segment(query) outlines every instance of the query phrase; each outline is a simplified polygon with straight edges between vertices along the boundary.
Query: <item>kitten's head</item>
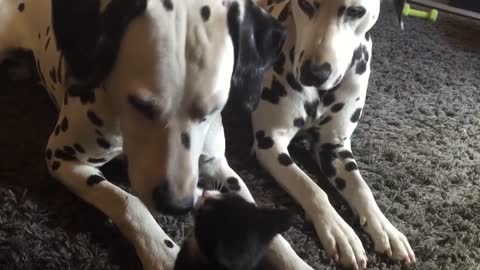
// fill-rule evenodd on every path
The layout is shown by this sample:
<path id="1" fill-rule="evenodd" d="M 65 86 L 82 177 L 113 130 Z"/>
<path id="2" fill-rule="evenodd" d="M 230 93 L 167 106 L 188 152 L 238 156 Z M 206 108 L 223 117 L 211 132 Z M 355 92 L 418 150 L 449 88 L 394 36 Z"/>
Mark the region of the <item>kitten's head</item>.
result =
<path id="1" fill-rule="evenodd" d="M 223 270 L 250 270 L 255 268 L 265 255 L 270 243 L 277 234 L 284 232 L 290 228 L 292 221 L 292 215 L 286 210 L 272 209 L 257 207 L 237 195 L 229 193 L 225 194 L 212 193 L 207 191 L 198 204 L 194 214 L 195 225 L 193 234 L 186 240 L 177 258 L 174 270 L 192 270 L 196 269 Z"/>

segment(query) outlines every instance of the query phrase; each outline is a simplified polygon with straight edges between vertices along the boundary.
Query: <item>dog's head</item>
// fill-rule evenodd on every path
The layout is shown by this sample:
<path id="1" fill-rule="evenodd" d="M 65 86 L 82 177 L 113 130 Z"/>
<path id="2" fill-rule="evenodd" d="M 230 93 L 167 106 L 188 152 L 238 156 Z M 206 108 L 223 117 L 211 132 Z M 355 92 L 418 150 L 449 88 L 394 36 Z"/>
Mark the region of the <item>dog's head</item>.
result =
<path id="1" fill-rule="evenodd" d="M 146 205 L 166 214 L 181 214 L 193 209 L 199 174 L 199 157 L 207 143 L 211 149 L 217 140 L 224 140 L 220 114 L 229 96 L 230 87 L 241 88 L 248 104 L 255 104 L 258 97 L 252 97 L 252 88 L 260 85 L 263 74 L 273 60 L 275 53 L 268 52 L 267 47 L 277 48 L 276 41 L 282 42 L 282 33 L 273 19 L 253 4 L 251 0 L 234 0 L 156 1 L 150 0 L 144 14 L 132 20 L 125 32 L 113 70 L 106 82 L 106 89 L 113 98 L 112 103 L 118 112 L 125 154 L 127 158 L 129 175 L 133 190 Z M 210 150 L 216 153 L 223 150 Z M 219 149 L 224 147 L 220 141 Z"/>
<path id="2" fill-rule="evenodd" d="M 295 44 L 294 67 L 295 74 L 301 84 L 305 86 L 313 86 L 323 90 L 328 90 L 340 82 L 350 65 L 355 51 L 359 46 L 361 41 L 368 36 L 368 32 L 376 22 L 379 16 L 381 0 L 291 0 L 291 7 L 295 22 L 296 38 Z M 390 3 L 396 2 L 399 6 L 400 0 L 384 0 Z"/>
<path id="3" fill-rule="evenodd" d="M 263 258 L 270 243 L 277 234 L 284 232 L 290 228 L 292 220 L 291 214 L 285 210 L 256 207 L 253 203 L 248 203 L 236 194 L 204 195 L 194 213 L 194 232 L 183 244 L 176 261 L 175 270 L 193 270 L 197 269 L 222 270 L 250 270 L 255 268 Z"/>

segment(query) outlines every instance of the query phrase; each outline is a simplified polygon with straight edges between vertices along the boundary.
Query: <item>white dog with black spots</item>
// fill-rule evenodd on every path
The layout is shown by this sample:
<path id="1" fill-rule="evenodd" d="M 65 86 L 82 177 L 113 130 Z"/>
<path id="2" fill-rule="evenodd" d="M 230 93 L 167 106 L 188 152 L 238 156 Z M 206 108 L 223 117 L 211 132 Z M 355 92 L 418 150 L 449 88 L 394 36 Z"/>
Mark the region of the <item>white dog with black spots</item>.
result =
<path id="1" fill-rule="evenodd" d="M 197 186 L 199 175 L 211 178 L 253 203 L 253 198 L 242 180 L 230 167 L 225 157 L 225 140 L 220 113 L 230 94 L 246 98 L 244 107 L 251 108 L 259 97 L 258 89 L 265 73 L 279 55 L 285 36 L 285 31 L 273 18 L 249 0 L 0 0 L 0 56 L 7 56 L 11 50 L 22 49 L 32 51 L 41 81 L 59 111 L 58 119 L 46 147 L 47 166 L 52 175 L 79 197 L 105 213 L 135 247 L 145 269 L 172 270 L 179 248 L 153 219 L 151 211 L 158 211 L 165 214 L 180 214 L 190 211 L 202 192 Z M 293 250 L 281 236 L 277 236 L 271 245 L 269 256 L 279 269 L 311 269 Z M 126 156 L 130 181 L 135 195 L 126 192 L 106 179 L 98 168 L 122 153 Z"/>
<path id="2" fill-rule="evenodd" d="M 290 157 L 288 147 L 292 139 L 299 133 L 308 134 L 313 140 L 313 155 L 322 172 L 348 203 L 359 218 L 361 226 L 373 240 L 376 251 L 407 264 L 415 262 L 415 255 L 406 237 L 393 226 L 377 205 L 370 189 L 362 177 L 351 150 L 351 137 L 360 119 L 365 102 L 370 72 L 370 63 L 372 56 L 372 41 L 369 31 L 377 21 L 380 10 L 380 0 L 263 0 L 260 5 L 287 27 L 287 37 L 280 59 L 268 73 L 263 83 L 260 102 L 251 116 L 255 140 L 254 149 L 258 160 L 276 180 L 304 209 L 308 218 L 312 221 L 323 247 L 332 259 L 345 267 L 362 268 L 367 267 L 367 257 L 361 241 L 350 226 L 340 216 L 329 202 L 327 195 Z"/>

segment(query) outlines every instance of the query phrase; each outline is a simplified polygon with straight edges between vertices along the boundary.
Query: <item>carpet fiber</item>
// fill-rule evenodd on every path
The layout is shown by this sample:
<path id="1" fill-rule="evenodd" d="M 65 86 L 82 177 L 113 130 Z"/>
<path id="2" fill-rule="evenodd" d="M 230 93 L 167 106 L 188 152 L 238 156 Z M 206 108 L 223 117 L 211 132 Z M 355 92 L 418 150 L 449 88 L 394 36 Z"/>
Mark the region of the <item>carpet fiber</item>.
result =
<path id="1" fill-rule="evenodd" d="M 407 19 L 406 31 L 402 32 L 395 26 L 394 18 L 385 12 L 372 32 L 374 43 L 372 74 L 367 102 L 361 122 L 353 137 L 353 150 L 362 173 L 372 189 L 380 207 L 395 226 L 405 233 L 417 255 L 418 263 L 411 269 L 457 269 L 480 270 L 480 24 L 441 14 L 438 22 L 434 24 L 415 19 Z M 55 112 L 45 92 L 28 76 L 11 64 L 3 64 L 0 68 L 0 106 L 1 116 L 0 148 L 3 157 L 0 163 L 0 270 L 30 269 L 141 269 L 134 251 L 111 222 L 97 210 L 80 200 L 48 175 L 44 160 L 44 148 L 55 121 Z M 237 118 L 226 112 L 228 157 L 233 168 L 244 178 L 259 204 L 293 209 L 298 213 L 295 224 L 285 235 L 298 253 L 316 269 L 336 269 L 325 255 L 312 226 L 305 221 L 302 210 L 275 183 L 249 154 L 249 134 L 247 118 Z M 323 178 L 308 153 L 309 142 L 298 139 L 290 148 L 294 158 L 327 191 L 334 206 L 359 234 L 369 254 L 369 269 L 403 269 L 384 258 L 374 254 L 371 241 L 361 230 L 345 203 Z M 178 243 L 189 232 L 191 217 L 171 218 L 157 217 L 158 222 Z M 108 177 L 128 189 L 120 162 L 115 162 L 103 169 Z"/>

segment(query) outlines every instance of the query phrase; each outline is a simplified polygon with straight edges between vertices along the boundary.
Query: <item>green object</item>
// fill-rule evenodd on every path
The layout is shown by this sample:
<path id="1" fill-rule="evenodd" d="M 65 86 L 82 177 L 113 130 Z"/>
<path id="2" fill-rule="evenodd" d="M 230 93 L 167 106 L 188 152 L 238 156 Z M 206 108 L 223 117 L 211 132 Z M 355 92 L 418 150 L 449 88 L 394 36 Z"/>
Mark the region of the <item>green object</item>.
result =
<path id="1" fill-rule="evenodd" d="M 435 22 L 437 20 L 438 16 L 438 10 L 434 9 L 433 9 L 429 12 L 418 10 L 412 9 L 410 5 L 405 3 L 402 13 L 403 16 L 408 16 L 415 17 L 432 21 L 433 22 Z"/>

